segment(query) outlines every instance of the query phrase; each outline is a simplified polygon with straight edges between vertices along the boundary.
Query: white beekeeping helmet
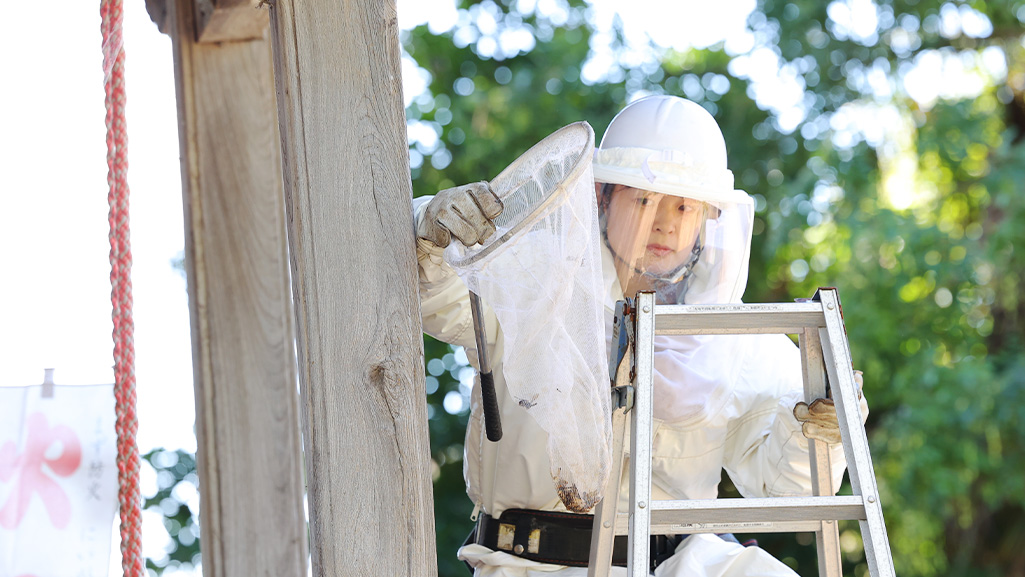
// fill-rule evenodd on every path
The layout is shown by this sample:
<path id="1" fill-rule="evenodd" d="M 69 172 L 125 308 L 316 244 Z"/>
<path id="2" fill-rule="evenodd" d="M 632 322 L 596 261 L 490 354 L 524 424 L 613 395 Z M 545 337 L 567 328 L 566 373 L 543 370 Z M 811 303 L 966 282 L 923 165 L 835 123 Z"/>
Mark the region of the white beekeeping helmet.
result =
<path id="1" fill-rule="evenodd" d="M 599 184 L 599 201 L 603 237 L 616 262 L 621 290 L 630 298 L 636 290 L 656 290 L 660 302 L 677 303 L 739 302 L 746 285 L 753 215 L 753 201 L 744 191 L 735 190 L 733 174 L 727 167 L 726 143 L 714 118 L 699 104 L 674 96 L 659 95 L 643 98 L 627 106 L 613 119 L 595 153 L 593 165 L 594 180 Z"/>

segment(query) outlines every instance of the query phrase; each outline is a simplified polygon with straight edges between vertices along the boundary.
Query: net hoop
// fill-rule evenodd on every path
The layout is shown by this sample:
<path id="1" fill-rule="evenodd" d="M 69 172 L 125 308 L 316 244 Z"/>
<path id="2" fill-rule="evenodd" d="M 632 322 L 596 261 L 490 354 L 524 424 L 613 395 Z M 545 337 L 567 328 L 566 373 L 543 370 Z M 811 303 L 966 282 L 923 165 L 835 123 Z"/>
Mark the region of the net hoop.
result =
<path id="1" fill-rule="evenodd" d="M 557 141 L 569 140 L 580 149 L 572 166 L 563 176 L 558 186 L 549 192 L 544 200 L 514 223 L 505 225 L 506 230 L 500 230 L 483 244 L 467 248 L 462 256 L 451 256 L 450 264 L 455 267 L 467 267 L 499 254 L 502 248 L 514 244 L 510 241 L 531 227 L 552 210 L 566 202 L 569 190 L 565 184 L 577 180 L 590 163 L 590 155 L 594 145 L 594 133 L 592 127 L 584 120 L 561 128 L 535 144 L 490 181 L 491 190 L 503 201 L 524 186 L 536 170 L 523 170 L 525 165 L 536 165 L 540 159 L 548 158 L 548 152 Z"/>

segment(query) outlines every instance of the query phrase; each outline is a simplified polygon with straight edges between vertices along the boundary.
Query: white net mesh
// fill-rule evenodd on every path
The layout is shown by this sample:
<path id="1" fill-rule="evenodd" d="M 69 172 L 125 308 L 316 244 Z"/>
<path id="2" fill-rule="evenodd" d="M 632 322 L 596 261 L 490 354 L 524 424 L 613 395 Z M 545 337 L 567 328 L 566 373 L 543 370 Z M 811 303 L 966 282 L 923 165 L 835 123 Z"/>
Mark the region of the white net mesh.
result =
<path id="1" fill-rule="evenodd" d="M 553 481 L 562 503 L 571 511 L 585 512 L 601 499 L 610 469 L 611 419 L 603 318 L 603 290 L 597 210 L 591 167 L 593 130 L 583 121 L 560 129 L 530 149 L 490 183 L 505 207 L 495 222 L 498 231 L 483 244 L 467 248 L 455 242 L 446 249 L 445 258 L 474 293 L 493 308 L 505 340 L 503 373 L 510 393 L 548 434 L 548 450 Z"/>

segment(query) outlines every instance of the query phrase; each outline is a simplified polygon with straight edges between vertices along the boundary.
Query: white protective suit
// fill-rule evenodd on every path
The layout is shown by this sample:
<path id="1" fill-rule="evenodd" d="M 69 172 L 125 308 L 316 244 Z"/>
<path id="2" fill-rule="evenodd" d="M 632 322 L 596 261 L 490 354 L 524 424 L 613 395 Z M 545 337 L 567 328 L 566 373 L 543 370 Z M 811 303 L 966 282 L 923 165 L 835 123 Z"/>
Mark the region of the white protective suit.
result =
<path id="1" fill-rule="evenodd" d="M 803 390 L 799 349 L 784 335 L 731 335 L 711 337 L 660 336 L 655 340 L 655 415 L 652 454 L 652 499 L 715 499 L 723 467 L 744 497 L 772 497 L 811 494 L 808 442 L 792 412 L 796 403 L 802 400 Z M 554 489 L 546 451 L 546 433 L 507 391 L 502 375 L 503 338 L 493 314 L 485 308 L 485 320 L 504 435 L 498 444 L 486 440 L 478 387 L 474 389 L 465 443 L 464 470 L 467 492 L 477 509 L 497 518 L 508 508 L 566 511 Z M 442 258 L 442 250 L 420 240 L 418 255 L 423 331 L 440 340 L 466 348 L 470 362 L 476 364 L 476 347 L 466 286 Z M 657 576 L 795 575 L 789 568 L 758 547 L 744 547 L 711 535 L 694 535 L 682 543 L 674 556 L 656 569 Z M 476 575 L 521 576 L 558 572 L 562 575 L 586 575 L 586 569 L 538 563 L 478 545 L 462 546 L 458 555 L 476 568 Z M 606 338 L 610 340 L 614 303 L 623 297 L 608 248 L 603 246 L 603 268 L 606 290 Z M 842 445 L 830 446 L 835 488 L 839 486 L 845 466 Z M 430 196 L 414 199 L 415 218 L 421 219 Z M 620 510 L 627 510 L 629 478 L 625 474 L 620 497 Z M 677 378 L 688 364 L 688 383 Z M 625 568 L 613 568 L 613 574 L 625 575 Z"/>

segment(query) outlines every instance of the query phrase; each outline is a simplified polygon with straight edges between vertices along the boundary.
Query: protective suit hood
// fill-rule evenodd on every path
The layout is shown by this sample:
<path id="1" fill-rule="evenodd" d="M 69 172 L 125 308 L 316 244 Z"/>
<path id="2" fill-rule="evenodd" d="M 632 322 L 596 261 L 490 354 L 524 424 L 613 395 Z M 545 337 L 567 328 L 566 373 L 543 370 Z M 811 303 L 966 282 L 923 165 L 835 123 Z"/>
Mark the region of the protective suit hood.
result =
<path id="1" fill-rule="evenodd" d="M 598 188 L 603 240 L 613 257 L 623 291 L 655 290 L 659 302 L 667 304 L 700 304 L 739 302 L 746 287 L 754 214 L 753 199 L 743 191 L 734 189 L 733 173 L 727 169 L 726 145 L 714 118 L 700 105 L 677 97 L 660 95 L 648 97 L 630 104 L 613 119 L 594 155 L 593 170 L 596 183 L 611 185 Z"/>

